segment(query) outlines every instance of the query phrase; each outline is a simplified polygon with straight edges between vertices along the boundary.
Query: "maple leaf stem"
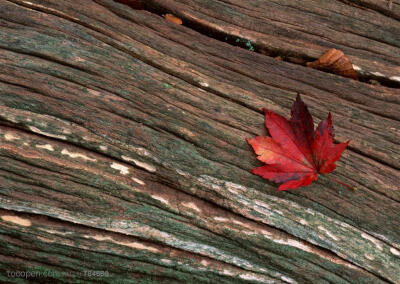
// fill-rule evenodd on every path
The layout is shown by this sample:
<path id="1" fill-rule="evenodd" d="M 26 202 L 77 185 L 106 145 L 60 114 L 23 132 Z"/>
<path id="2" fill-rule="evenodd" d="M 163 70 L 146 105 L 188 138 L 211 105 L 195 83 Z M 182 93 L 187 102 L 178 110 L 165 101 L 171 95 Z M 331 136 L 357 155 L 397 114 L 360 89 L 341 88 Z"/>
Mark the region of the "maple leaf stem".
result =
<path id="1" fill-rule="evenodd" d="M 340 184 L 350 189 L 355 191 L 357 190 L 356 188 L 351 186 L 336 179 L 331 177 L 328 177 L 330 180 Z"/>

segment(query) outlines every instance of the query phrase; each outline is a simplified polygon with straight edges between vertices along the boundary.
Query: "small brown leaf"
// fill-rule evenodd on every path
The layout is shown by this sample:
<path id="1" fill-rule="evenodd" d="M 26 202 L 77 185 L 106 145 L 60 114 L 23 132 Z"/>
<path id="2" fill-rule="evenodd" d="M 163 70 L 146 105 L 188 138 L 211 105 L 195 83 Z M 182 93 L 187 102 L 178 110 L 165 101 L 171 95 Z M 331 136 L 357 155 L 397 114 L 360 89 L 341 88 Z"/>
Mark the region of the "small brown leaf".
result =
<path id="1" fill-rule="evenodd" d="M 332 48 L 317 60 L 313 62 L 307 62 L 307 66 L 315 69 L 328 70 L 332 71 L 337 74 L 354 79 L 358 79 L 357 75 L 350 60 L 342 51 Z"/>
<path id="2" fill-rule="evenodd" d="M 171 14 L 165 14 L 165 16 L 164 16 L 167 21 L 180 25 L 182 25 L 182 20 L 179 18 Z"/>

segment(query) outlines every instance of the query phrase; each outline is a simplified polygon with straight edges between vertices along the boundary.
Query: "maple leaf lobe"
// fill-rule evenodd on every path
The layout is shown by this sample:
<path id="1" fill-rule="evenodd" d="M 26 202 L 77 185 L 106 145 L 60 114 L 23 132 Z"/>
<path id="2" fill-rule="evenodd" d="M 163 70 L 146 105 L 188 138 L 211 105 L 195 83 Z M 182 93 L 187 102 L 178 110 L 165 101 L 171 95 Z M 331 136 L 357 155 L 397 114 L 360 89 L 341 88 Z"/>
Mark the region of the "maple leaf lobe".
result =
<path id="1" fill-rule="evenodd" d="M 333 133 L 332 117 L 330 113 L 326 119 L 321 121 L 315 131 L 312 117 L 307 107 L 298 94 L 291 110 L 291 117 L 290 121 L 278 114 L 266 109 L 263 109 L 265 116 L 265 124 L 271 136 L 263 137 L 259 136 L 246 141 L 251 145 L 258 156 L 257 159 L 266 164 L 266 165 L 253 169 L 252 172 L 264 178 L 281 184 L 277 190 L 295 189 L 301 186 L 307 186 L 317 179 L 319 173 L 324 174 L 333 171 L 336 167 L 334 163 L 339 159 L 341 155 L 348 145 L 349 141 L 335 145 L 333 142 Z"/>
<path id="2" fill-rule="evenodd" d="M 302 100 L 299 94 L 298 94 L 291 110 L 291 123 L 296 125 L 299 129 L 303 131 L 309 141 L 311 141 L 313 137 L 314 133 L 314 128 L 313 119 L 311 115 L 308 110 L 307 106 L 305 104 Z"/>

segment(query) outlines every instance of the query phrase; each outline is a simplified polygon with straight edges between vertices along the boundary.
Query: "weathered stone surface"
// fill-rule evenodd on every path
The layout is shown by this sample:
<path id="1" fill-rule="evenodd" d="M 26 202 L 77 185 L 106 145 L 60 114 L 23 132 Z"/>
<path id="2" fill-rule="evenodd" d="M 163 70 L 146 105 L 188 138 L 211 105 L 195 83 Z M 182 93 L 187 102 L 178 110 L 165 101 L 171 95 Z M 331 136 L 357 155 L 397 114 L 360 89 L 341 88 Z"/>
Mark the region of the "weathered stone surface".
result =
<path id="1" fill-rule="evenodd" d="M 261 52 L 274 56 L 278 55 L 287 61 L 300 62 L 318 58 L 331 48 L 335 48 L 341 50 L 348 55 L 354 64 L 354 68 L 362 77 L 373 78 L 392 84 L 400 85 L 400 3 L 394 0 L 390 10 L 387 0 L 381 1 L 361 1 L 357 0 L 343 1 L 295 1 L 291 0 L 277 1 L 266 1 L 254 0 L 250 1 L 234 0 L 213 1 L 203 0 L 150 0 L 145 3 L 149 8 L 161 11 L 170 11 L 183 18 L 185 23 L 203 29 L 210 29 L 220 33 L 220 37 L 244 45 L 252 46 Z"/>
<path id="2" fill-rule="evenodd" d="M 53 271 L 59 281 L 94 281 L 83 272 L 92 270 L 109 271 L 109 276 L 95 278 L 101 282 L 221 283 L 400 283 L 400 213 L 399 89 L 375 86 L 278 60 L 219 41 L 185 26 L 171 24 L 158 15 L 145 10 L 134 10 L 112 1 L 1 1 L 0 6 L 0 139 L 0 281 L 17 281 L 7 276 L 7 271 Z M 318 123 L 329 111 L 333 113 L 337 141 L 353 140 L 331 176 L 359 188 L 356 192 L 347 190 L 323 177 L 307 188 L 288 192 L 278 192 L 275 185 L 251 174 L 250 169 L 259 165 L 244 138 L 265 134 L 261 108 L 266 107 L 286 116 L 298 91 Z M 193 9 L 202 1 L 190 1 L 187 6 Z M 165 1 L 173 13 L 174 1 Z M 377 65 L 393 68 L 383 60 Z M 395 34 L 395 27 L 384 31 Z M 68 276 L 60 274 L 67 271 L 73 273 Z"/>

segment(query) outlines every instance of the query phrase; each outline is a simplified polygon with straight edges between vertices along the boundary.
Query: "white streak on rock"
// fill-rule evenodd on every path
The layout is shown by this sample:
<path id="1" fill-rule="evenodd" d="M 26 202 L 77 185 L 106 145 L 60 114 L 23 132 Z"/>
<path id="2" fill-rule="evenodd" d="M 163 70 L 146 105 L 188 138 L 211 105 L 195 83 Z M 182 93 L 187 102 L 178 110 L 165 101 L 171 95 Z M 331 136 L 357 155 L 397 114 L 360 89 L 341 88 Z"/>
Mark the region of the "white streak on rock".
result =
<path id="1" fill-rule="evenodd" d="M 88 235 L 83 236 L 86 238 L 90 238 L 94 239 L 98 241 L 109 241 L 116 244 L 142 250 L 147 250 L 155 253 L 160 251 L 158 249 L 150 246 L 148 246 L 138 242 L 118 241 L 108 236 L 98 235 L 96 235 L 92 236 Z"/>
<path id="2" fill-rule="evenodd" d="M 77 62 L 85 62 L 86 60 L 80 57 L 76 56 L 75 58 L 74 56 L 74 60 Z M 95 90 L 91 90 L 89 92 L 91 93 Z M 95 92 L 97 92 L 96 90 Z"/>
<path id="3" fill-rule="evenodd" d="M 136 153 L 141 156 L 145 156 L 151 158 L 156 161 L 158 161 L 158 159 L 152 156 L 150 152 L 144 148 L 140 147 L 131 147 L 128 149 L 130 149 Z"/>
<path id="4" fill-rule="evenodd" d="M 180 127 L 179 130 L 181 133 L 185 134 L 190 137 L 194 137 L 195 135 L 194 133 L 187 129 L 182 127 Z"/>
<path id="5" fill-rule="evenodd" d="M 241 194 L 241 192 L 245 192 L 246 190 L 246 188 L 244 186 L 230 182 L 226 182 L 225 185 L 228 191 L 234 194 Z"/>
<path id="6" fill-rule="evenodd" d="M 367 234 L 363 233 L 362 232 L 361 237 L 370 241 L 380 250 L 382 251 L 383 249 L 382 245 L 380 241 Z"/>
<path id="7" fill-rule="evenodd" d="M 258 281 L 262 283 L 273 283 L 263 277 L 256 274 L 250 273 L 246 273 L 244 274 L 240 274 L 239 277 L 245 280 L 252 281 Z"/>
<path id="8" fill-rule="evenodd" d="M 69 232 L 61 232 L 56 230 L 41 228 L 38 229 L 41 230 L 53 235 L 67 235 L 71 233 Z"/>
<path id="9" fill-rule="evenodd" d="M 14 133 L 7 132 L 4 136 L 5 140 L 9 141 L 18 140 L 20 139 L 20 137 L 16 135 L 12 134 Z"/>
<path id="10" fill-rule="evenodd" d="M 291 283 L 298 283 L 291 278 L 286 276 L 285 276 L 281 276 L 281 279 L 286 282 Z"/>
<path id="11" fill-rule="evenodd" d="M 189 177 L 191 176 L 187 173 L 181 170 L 177 169 L 176 170 L 176 171 L 179 175 L 187 177 Z"/>
<path id="12" fill-rule="evenodd" d="M 313 249 L 310 246 L 306 245 L 303 243 L 294 239 L 290 239 L 286 240 L 282 239 L 274 239 L 272 238 L 273 241 L 280 244 L 292 246 L 307 252 L 313 253 Z"/>
<path id="13" fill-rule="evenodd" d="M 136 249 L 146 250 L 156 253 L 160 251 L 156 248 L 149 246 L 143 244 L 138 242 L 124 242 L 116 241 L 116 243 L 121 245 L 130 247 Z"/>
<path id="14" fill-rule="evenodd" d="M 321 226 L 318 226 L 318 229 L 324 232 L 327 236 L 336 241 L 339 241 L 339 238 L 338 238 L 330 232 L 325 228 Z"/>
<path id="15" fill-rule="evenodd" d="M 92 158 L 89 157 L 83 154 L 79 153 L 70 152 L 66 149 L 64 148 L 61 152 L 62 155 L 67 155 L 72 158 L 79 158 L 83 159 L 87 161 L 91 161 L 93 162 L 97 161 L 96 159 Z"/>
<path id="16" fill-rule="evenodd" d="M 371 72 L 371 74 L 377 76 L 382 77 L 386 76 L 385 75 L 379 72 Z"/>
<path id="17" fill-rule="evenodd" d="M 225 269 L 221 272 L 225 275 L 227 275 L 232 276 L 236 274 L 231 271 L 227 269 Z"/>
<path id="18" fill-rule="evenodd" d="M 52 145 L 50 144 L 46 144 L 44 145 L 35 145 L 36 148 L 45 149 L 49 151 L 54 151 L 54 149 Z"/>
<path id="19" fill-rule="evenodd" d="M 299 222 L 303 225 L 305 226 L 309 224 L 308 223 L 306 220 L 302 219 L 301 218 Z"/>
<path id="20" fill-rule="evenodd" d="M 315 212 L 311 209 L 309 208 L 308 207 L 305 211 L 310 214 L 314 216 L 315 216 Z"/>
<path id="21" fill-rule="evenodd" d="M 273 236 L 273 233 L 269 231 L 261 229 L 263 230 L 261 230 L 262 236 L 263 234 L 266 238 L 270 239 L 271 236 Z"/>
<path id="22" fill-rule="evenodd" d="M 370 260 L 374 260 L 374 256 L 373 256 L 369 254 L 365 254 L 364 256 L 368 259 Z"/>
<path id="23" fill-rule="evenodd" d="M 400 82 L 400 76 L 393 76 L 389 78 L 391 80 Z"/>
<path id="24" fill-rule="evenodd" d="M 188 203 L 183 202 L 182 205 L 186 207 L 190 208 L 198 212 L 201 212 L 201 209 L 197 207 L 197 205 L 195 203 L 191 202 L 186 202 Z"/>
<path id="25" fill-rule="evenodd" d="M 151 165 L 140 161 L 134 160 L 133 162 L 139 167 L 144 169 L 150 172 L 155 172 L 156 170 L 156 168 L 155 167 Z"/>
<path id="26" fill-rule="evenodd" d="M 394 248 L 390 248 L 390 252 L 395 255 L 398 256 L 400 256 L 400 251 Z"/>
<path id="27" fill-rule="evenodd" d="M 162 203 L 169 204 L 168 200 L 167 200 L 164 198 L 160 196 L 152 195 L 151 196 L 152 198 L 158 200 L 162 202 Z"/>
<path id="28" fill-rule="evenodd" d="M 132 180 L 141 185 L 145 185 L 145 183 L 141 180 L 137 178 L 132 177 Z"/>
<path id="29" fill-rule="evenodd" d="M 248 225 L 240 221 L 233 219 L 232 222 L 238 225 L 246 227 L 250 227 Z"/>
<path id="30" fill-rule="evenodd" d="M 113 164 L 112 162 L 111 168 L 118 170 L 119 170 L 122 175 L 126 175 L 129 174 L 129 170 L 128 167 L 125 166 L 114 162 Z"/>
<path id="31" fill-rule="evenodd" d="M 52 240 L 44 237 L 38 236 L 37 238 L 42 241 L 48 243 L 54 243 L 55 241 L 56 240 Z"/>
<path id="32" fill-rule="evenodd" d="M 42 131 L 39 129 L 35 127 L 31 126 L 29 126 L 29 129 L 33 132 L 49 137 L 55 138 L 63 140 L 67 140 L 67 137 L 64 135 L 58 135 Z"/>
<path id="33" fill-rule="evenodd" d="M 156 168 L 155 167 L 151 165 L 134 159 L 123 155 L 122 154 L 121 158 L 126 161 L 132 162 L 137 166 L 146 170 L 147 171 L 151 172 L 155 172 L 156 170 Z"/>
<path id="34" fill-rule="evenodd" d="M 226 218 L 220 217 L 214 217 L 214 220 L 221 222 L 228 222 L 231 220 Z"/>
<path id="35" fill-rule="evenodd" d="M 8 215 L 4 215 L 0 217 L 2 220 L 8 222 L 21 226 L 27 227 L 31 226 L 31 221 L 28 219 L 23 218 L 16 216 Z"/>

